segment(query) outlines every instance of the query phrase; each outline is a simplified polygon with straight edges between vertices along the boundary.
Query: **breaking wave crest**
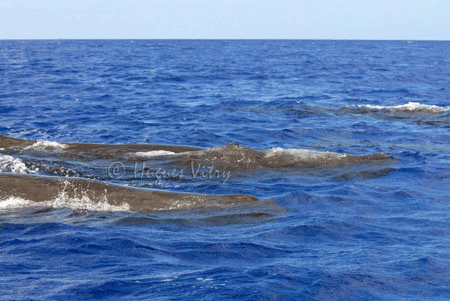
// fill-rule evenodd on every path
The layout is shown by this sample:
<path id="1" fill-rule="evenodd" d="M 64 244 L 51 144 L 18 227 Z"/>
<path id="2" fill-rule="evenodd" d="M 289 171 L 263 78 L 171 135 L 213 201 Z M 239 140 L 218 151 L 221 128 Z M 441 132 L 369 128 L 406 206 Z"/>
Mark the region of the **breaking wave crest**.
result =
<path id="1" fill-rule="evenodd" d="M 26 149 L 48 150 L 63 150 L 69 147 L 68 146 L 68 145 L 52 141 L 50 141 L 38 140 L 38 141 L 31 145 L 25 148 Z"/>
<path id="2" fill-rule="evenodd" d="M 390 112 L 409 112 L 426 113 L 431 114 L 435 113 L 450 112 L 450 107 L 443 107 L 435 105 L 430 105 L 422 104 L 418 102 L 408 102 L 407 104 L 399 105 L 386 106 L 374 105 L 364 104 L 366 105 L 357 105 L 356 108 L 364 112 L 376 112 L 380 111 L 389 113 Z"/>
<path id="3" fill-rule="evenodd" d="M 171 155 L 175 154 L 175 153 L 171 151 L 161 150 L 154 150 L 156 151 L 141 152 L 137 152 L 131 155 L 134 155 L 140 157 L 154 157 Z"/>
<path id="4" fill-rule="evenodd" d="M 21 159 L 12 157 L 13 156 L 5 155 L 0 155 L 0 172 L 8 172 L 26 174 L 32 174 L 37 172 L 38 168 L 31 169 L 26 166 L 26 165 Z"/>
<path id="5" fill-rule="evenodd" d="M 26 208 L 32 206 L 33 206 L 33 202 L 22 198 L 13 196 L 10 196 L 4 199 L 0 199 L 0 211 L 12 210 Z"/>

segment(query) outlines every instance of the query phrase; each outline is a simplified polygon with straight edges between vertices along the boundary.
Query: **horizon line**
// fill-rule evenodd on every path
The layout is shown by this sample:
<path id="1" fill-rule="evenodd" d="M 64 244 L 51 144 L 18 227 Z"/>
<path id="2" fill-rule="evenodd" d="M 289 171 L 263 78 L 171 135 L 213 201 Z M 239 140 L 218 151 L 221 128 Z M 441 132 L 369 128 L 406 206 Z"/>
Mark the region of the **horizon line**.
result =
<path id="1" fill-rule="evenodd" d="M 348 38 L 0 38 L 0 41 L 71 41 L 100 41 L 104 40 L 115 41 L 131 41 L 136 40 L 149 41 L 153 40 L 170 41 L 203 41 L 272 41 L 389 41 L 424 42 L 446 42 L 450 41 L 450 39 L 382 39 L 360 38 L 354 38 L 356 39 Z"/>

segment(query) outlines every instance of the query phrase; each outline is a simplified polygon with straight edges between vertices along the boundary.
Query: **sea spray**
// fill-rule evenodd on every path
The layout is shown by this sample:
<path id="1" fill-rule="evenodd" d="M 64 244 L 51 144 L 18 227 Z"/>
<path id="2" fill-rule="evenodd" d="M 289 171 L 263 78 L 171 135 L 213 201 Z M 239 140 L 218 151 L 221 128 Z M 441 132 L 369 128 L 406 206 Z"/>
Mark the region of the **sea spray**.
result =
<path id="1" fill-rule="evenodd" d="M 43 203 L 47 206 L 58 208 L 70 208 L 76 210 L 84 210 L 104 212 L 107 211 L 113 212 L 118 211 L 129 211 L 130 207 L 128 203 L 124 202 L 119 205 L 115 204 L 114 205 L 109 202 L 107 196 L 107 189 L 104 190 L 103 194 L 97 196 L 95 191 L 84 190 L 81 188 L 76 187 L 69 181 L 65 180 L 61 180 L 64 185 L 57 195 L 51 200 Z M 87 189 L 89 189 L 88 185 Z"/>

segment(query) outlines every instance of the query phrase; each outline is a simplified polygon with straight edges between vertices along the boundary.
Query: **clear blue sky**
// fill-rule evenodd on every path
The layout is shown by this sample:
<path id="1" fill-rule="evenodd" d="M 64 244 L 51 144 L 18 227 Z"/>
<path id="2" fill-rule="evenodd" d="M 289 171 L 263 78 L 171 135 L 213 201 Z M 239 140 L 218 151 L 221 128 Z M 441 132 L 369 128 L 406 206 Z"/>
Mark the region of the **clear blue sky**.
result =
<path id="1" fill-rule="evenodd" d="M 367 39 L 450 40 L 450 0 L 280 0 L 111 0 L 107 1 L 93 0 L 0 0 L 0 39 L 93 39 L 119 39 L 188 38 L 213 38 L 258 39 L 263 38 L 274 39 Z"/>

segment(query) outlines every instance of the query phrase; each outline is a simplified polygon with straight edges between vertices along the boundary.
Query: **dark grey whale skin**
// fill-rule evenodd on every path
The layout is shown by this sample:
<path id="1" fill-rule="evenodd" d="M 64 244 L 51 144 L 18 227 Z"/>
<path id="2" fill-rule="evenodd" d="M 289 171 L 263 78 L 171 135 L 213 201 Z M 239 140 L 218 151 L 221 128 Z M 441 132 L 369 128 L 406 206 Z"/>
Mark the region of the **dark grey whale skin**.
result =
<path id="1" fill-rule="evenodd" d="M 223 208 L 226 206 L 247 203 L 254 203 L 260 200 L 255 197 L 247 195 L 222 195 L 178 193 L 155 190 L 130 188 L 89 180 L 70 178 L 47 177 L 28 175 L 6 174 L 0 174 L 0 199 L 6 199 L 10 197 L 20 198 L 36 202 L 46 202 L 54 200 L 64 194 L 68 199 L 75 198 L 87 197 L 93 202 L 102 202 L 106 200 L 109 205 L 120 206 L 125 203 L 129 205 L 130 211 L 137 212 L 146 212 L 164 210 L 171 210 L 197 208 Z"/>
<path id="2" fill-rule="evenodd" d="M 233 143 L 224 146 L 205 149 L 186 146 L 156 145 L 120 145 L 69 143 L 63 143 L 66 147 L 57 150 L 50 148 L 46 151 L 38 150 L 37 156 L 49 156 L 81 161 L 102 160 L 110 160 L 127 162 L 151 160 L 161 160 L 160 164 L 177 165 L 188 169 L 194 166 L 213 166 L 222 172 L 230 172 L 243 173 L 261 170 L 274 170 L 279 171 L 318 168 L 340 168 L 344 166 L 352 166 L 360 164 L 372 164 L 391 160 L 389 154 L 381 153 L 357 156 L 352 155 L 322 152 L 312 152 L 310 156 L 297 156 L 288 152 L 272 153 L 268 156 L 268 151 L 262 151 L 249 148 Z M 256 203 L 261 200 L 249 195 L 226 195 L 179 193 L 155 190 L 132 188 L 76 177 L 64 177 L 23 175 L 4 173 L 0 175 L 0 198 L 18 197 L 36 202 L 42 202 L 54 200 L 63 192 L 67 198 L 79 198 L 83 195 L 94 201 L 106 201 L 112 205 L 121 205 L 127 202 L 131 211 L 142 212 L 195 208 L 221 208 L 228 205 L 246 203 Z M 37 152 L 31 147 L 36 141 L 26 140 L 0 136 L 0 151 L 10 154 L 25 152 Z M 174 154 L 167 156 L 147 158 L 135 154 L 139 152 L 147 152 L 156 150 L 170 151 Z"/>
<path id="3" fill-rule="evenodd" d="M 218 169 L 223 171 L 242 172 L 260 170 L 276 170 L 310 168 L 327 168 L 368 163 L 374 163 L 391 160 L 389 154 L 379 153 L 364 155 L 353 155 L 319 152 L 316 158 L 307 157 L 303 158 L 298 156 L 282 153 L 267 156 L 267 152 L 253 149 L 234 143 L 219 147 L 203 149 L 197 147 L 164 145 L 130 144 L 95 144 L 73 143 L 64 143 L 67 147 L 62 151 L 55 152 L 51 155 L 86 161 L 100 159 L 112 159 L 128 161 L 145 161 L 150 159 L 140 156 L 134 156 L 135 153 L 162 150 L 175 153 L 171 156 L 164 156 L 165 164 L 178 165 L 189 168 L 193 165 L 204 164 L 212 164 Z M 9 149 L 25 149 L 33 145 L 36 141 L 25 140 L 0 136 L 0 148 Z M 157 157 L 150 160 L 157 160 Z"/>

